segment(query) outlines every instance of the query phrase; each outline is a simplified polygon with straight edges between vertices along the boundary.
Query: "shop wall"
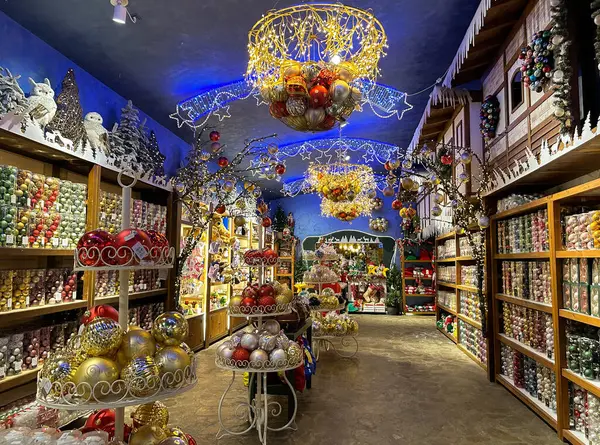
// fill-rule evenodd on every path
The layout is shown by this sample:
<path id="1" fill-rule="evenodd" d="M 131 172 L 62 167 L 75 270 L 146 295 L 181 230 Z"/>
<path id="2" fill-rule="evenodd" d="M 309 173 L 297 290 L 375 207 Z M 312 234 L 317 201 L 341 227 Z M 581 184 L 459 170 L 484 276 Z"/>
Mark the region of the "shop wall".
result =
<path id="1" fill-rule="evenodd" d="M 372 217 L 384 217 L 388 219 L 389 223 L 389 229 L 385 232 L 375 232 L 369 229 L 369 217 L 359 217 L 351 223 L 343 222 L 333 218 L 327 218 L 320 215 L 320 199 L 316 194 L 297 195 L 292 198 L 286 198 L 270 201 L 271 217 L 279 204 L 286 213 L 292 212 L 296 222 L 295 235 L 302 241 L 305 237 L 313 235 L 326 234 L 334 231 L 347 229 L 358 230 L 377 235 L 379 234 L 396 238 L 400 237 L 402 232 L 400 228 L 401 219 L 397 211 L 391 210 L 391 203 L 394 198 L 384 198 L 384 207 L 379 211 L 374 211 Z"/>
<path id="2" fill-rule="evenodd" d="M 120 116 L 120 111 L 126 104 L 126 99 L 119 95 L 47 44 L 0 11 L 0 66 L 7 68 L 15 75 L 21 75 L 20 84 L 26 94 L 30 92 L 29 77 L 40 83 L 45 77 L 49 79 L 54 90 L 58 94 L 63 77 L 69 68 L 73 68 L 79 88 L 80 99 L 84 114 L 93 111 L 100 113 L 104 119 L 104 125 L 109 131 Z M 179 164 L 180 150 L 187 150 L 187 144 L 168 130 L 140 111 L 140 119 L 148 118 L 147 123 L 148 128 L 155 131 L 162 152 L 167 157 L 166 168 L 169 173 L 173 173 Z M 110 64 L 110 59 L 105 62 Z"/>

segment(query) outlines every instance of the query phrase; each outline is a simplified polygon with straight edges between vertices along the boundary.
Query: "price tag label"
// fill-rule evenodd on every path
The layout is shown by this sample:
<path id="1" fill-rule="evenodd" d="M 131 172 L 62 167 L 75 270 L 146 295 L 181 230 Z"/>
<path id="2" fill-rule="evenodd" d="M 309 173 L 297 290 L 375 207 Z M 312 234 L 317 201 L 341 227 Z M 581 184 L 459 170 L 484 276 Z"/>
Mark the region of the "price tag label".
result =
<path id="1" fill-rule="evenodd" d="M 85 325 L 83 324 L 81 324 L 78 331 L 78 335 L 82 335 L 85 328 Z"/>
<path id="2" fill-rule="evenodd" d="M 41 209 L 44 209 L 45 205 L 44 206 L 45 202 L 44 200 L 40 200 L 39 203 Z"/>
<path id="3" fill-rule="evenodd" d="M 9 310 L 12 309 L 12 297 L 11 297 L 7 299 L 7 307 Z"/>
<path id="4" fill-rule="evenodd" d="M 67 248 L 69 245 L 69 239 L 67 238 L 63 238 L 61 244 L 63 248 Z"/>
<path id="5" fill-rule="evenodd" d="M 100 218 L 102 219 L 106 219 L 106 214 L 105 212 L 101 212 Z"/>
<path id="6" fill-rule="evenodd" d="M 37 357 L 33 357 L 31 363 L 31 364 L 33 368 L 37 367 L 38 363 L 38 359 Z"/>
<path id="7" fill-rule="evenodd" d="M 56 201 L 55 206 L 56 211 L 60 212 L 61 206 L 61 204 L 57 202 Z"/>
<path id="8" fill-rule="evenodd" d="M 146 248 L 139 242 L 135 244 L 134 244 L 132 248 L 133 251 L 136 256 L 140 259 L 144 259 L 148 254 L 148 252 Z"/>
<path id="9" fill-rule="evenodd" d="M 129 287 L 129 292 L 134 292 L 134 287 L 135 286 L 131 285 Z"/>
<path id="10" fill-rule="evenodd" d="M 6 237 L 6 244 L 9 245 L 13 245 L 14 243 L 14 235 L 10 234 L 9 233 Z"/>
<path id="11" fill-rule="evenodd" d="M 29 241 L 27 236 L 23 236 L 21 240 L 22 247 L 23 246 L 28 246 L 28 241 Z"/>
<path id="12" fill-rule="evenodd" d="M 57 303 L 63 302 L 62 301 L 62 293 L 58 291 L 56 293 L 55 291 L 54 298 Z"/>
<path id="13" fill-rule="evenodd" d="M 16 195 L 11 195 L 11 204 L 16 204 Z"/>
<path id="14" fill-rule="evenodd" d="M 59 246 L 59 242 L 60 242 L 58 238 L 52 238 L 52 247 L 54 248 L 58 248 Z"/>
<path id="15" fill-rule="evenodd" d="M 46 241 L 45 237 L 42 237 L 41 240 L 41 245 L 44 247 L 46 243 Z"/>
<path id="16" fill-rule="evenodd" d="M 15 364 L 15 369 L 17 370 L 21 370 L 23 363 L 22 359 L 14 362 Z"/>
<path id="17" fill-rule="evenodd" d="M 75 290 L 73 290 L 72 295 L 72 299 L 75 300 L 77 299 L 77 291 Z"/>
<path id="18" fill-rule="evenodd" d="M 27 198 L 27 207 L 31 207 L 31 199 L 29 198 Z"/>
<path id="19" fill-rule="evenodd" d="M 29 307 L 30 305 L 30 298 L 28 295 L 26 298 L 26 306 Z"/>
<path id="20" fill-rule="evenodd" d="M 5 366 L 0 366 L 0 378 L 4 378 L 6 375 L 6 371 Z"/>

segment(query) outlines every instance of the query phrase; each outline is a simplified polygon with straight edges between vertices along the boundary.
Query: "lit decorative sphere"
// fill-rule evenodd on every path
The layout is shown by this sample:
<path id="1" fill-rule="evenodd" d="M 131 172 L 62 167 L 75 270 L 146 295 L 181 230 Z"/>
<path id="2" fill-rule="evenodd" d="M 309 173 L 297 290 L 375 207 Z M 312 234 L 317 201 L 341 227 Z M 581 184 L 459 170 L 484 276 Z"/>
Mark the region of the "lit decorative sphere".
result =
<path id="1" fill-rule="evenodd" d="M 479 227 L 483 229 L 489 227 L 490 223 L 490 221 L 488 217 L 486 216 L 482 216 L 478 218 L 478 223 Z"/>
<path id="2" fill-rule="evenodd" d="M 272 223 L 271 218 L 268 217 L 268 216 L 264 216 L 262 220 L 261 225 L 266 228 L 271 227 Z"/>
<path id="3" fill-rule="evenodd" d="M 117 263 L 114 259 L 114 239 L 112 235 L 105 231 L 101 230 L 96 230 L 85 233 L 77 242 L 78 259 L 81 264 L 87 266 L 98 266 L 111 265 Z"/>
<path id="4" fill-rule="evenodd" d="M 403 177 L 401 181 L 401 185 L 403 189 L 408 190 L 412 190 L 412 189 L 414 185 L 414 181 L 409 177 Z"/>
<path id="5" fill-rule="evenodd" d="M 293 363 L 299 363 L 302 359 L 303 356 L 302 349 L 296 342 L 291 342 L 287 350 L 287 353 L 289 361 Z"/>
<path id="6" fill-rule="evenodd" d="M 119 367 L 114 361 L 103 357 L 91 357 L 84 361 L 78 368 L 73 378 L 73 382 L 77 387 L 77 395 L 91 402 L 105 398 L 111 391 L 112 385 L 119 377 Z"/>
<path id="7" fill-rule="evenodd" d="M 465 151 L 460 154 L 460 161 L 464 164 L 469 164 L 471 161 L 472 157 L 470 153 Z"/>
<path id="8" fill-rule="evenodd" d="M 261 349 L 255 349 L 250 355 L 249 360 L 252 366 L 257 367 L 263 366 L 265 362 L 269 360 L 269 354 L 265 351 Z"/>
<path id="9" fill-rule="evenodd" d="M 402 165 L 403 169 L 410 170 L 413 166 L 413 164 L 411 160 L 409 159 L 404 159 L 402 163 Z"/>
<path id="10" fill-rule="evenodd" d="M 273 335 L 276 335 L 280 333 L 281 329 L 280 324 L 275 320 L 269 319 L 271 320 L 266 320 L 263 324 L 262 328 L 266 331 Z"/>
<path id="11" fill-rule="evenodd" d="M 263 334 L 260 336 L 259 343 L 259 348 L 265 352 L 269 353 L 277 347 L 277 336 L 269 333 L 270 334 Z M 268 355 L 267 358 L 268 360 Z"/>
<path id="12" fill-rule="evenodd" d="M 391 205 L 393 210 L 400 210 L 402 207 L 402 202 L 396 199 L 396 200 L 393 201 Z"/>
<path id="13" fill-rule="evenodd" d="M 278 145 L 274 143 L 269 143 L 267 146 L 267 150 L 269 154 L 274 155 L 277 153 L 278 153 L 279 149 Z"/>
<path id="14" fill-rule="evenodd" d="M 594 18 L 594 23 L 596 26 L 600 26 L 600 14 L 597 14 Z"/>
<path id="15" fill-rule="evenodd" d="M 200 159 L 203 161 L 207 161 L 211 158 L 211 154 L 209 152 L 205 151 L 201 151 L 200 155 Z"/>
<path id="16" fill-rule="evenodd" d="M 93 320 L 100 317 L 108 318 L 118 322 L 118 312 L 113 306 L 107 305 L 97 305 L 87 310 L 82 317 L 81 322 L 82 324 L 86 325 Z"/>
<path id="17" fill-rule="evenodd" d="M 234 224 L 236 227 L 240 227 L 245 225 L 246 223 L 246 221 L 244 217 L 240 215 L 239 215 L 234 218 Z"/>
<path id="18" fill-rule="evenodd" d="M 141 260 L 150 260 L 150 251 L 152 247 L 152 242 L 148 236 L 144 231 L 137 229 L 125 229 L 115 236 L 114 246 L 116 247 L 116 254 L 115 261 L 120 265 L 137 265 Z"/>
<path id="19" fill-rule="evenodd" d="M 458 177 L 459 182 L 464 183 L 468 182 L 469 180 L 469 176 L 467 175 L 468 174 L 463 172 L 459 174 Z"/>
<path id="20" fill-rule="evenodd" d="M 287 356 L 286 351 L 280 348 L 277 348 L 270 353 L 269 358 L 272 363 L 273 364 L 278 365 L 286 362 L 287 360 Z"/>
<path id="21" fill-rule="evenodd" d="M 108 318 L 99 317 L 93 320 L 85 326 L 81 336 L 81 347 L 84 352 L 92 356 L 96 356 L 105 355 L 115 351 L 121 344 L 124 334 L 123 330 L 117 322 Z"/>
<path id="22" fill-rule="evenodd" d="M 286 169 L 285 165 L 283 164 L 279 164 L 275 166 L 275 171 L 277 175 L 282 175 L 285 173 Z"/>
<path id="23" fill-rule="evenodd" d="M 565 114 L 565 109 L 559 106 L 554 108 L 554 115 L 559 118 L 563 117 Z"/>
<path id="24" fill-rule="evenodd" d="M 181 313 L 172 311 L 173 312 L 166 312 L 158 316 L 154 321 L 152 328 L 152 334 L 157 342 L 161 344 L 171 346 L 178 345 L 183 342 L 187 338 L 189 331 L 189 326 L 187 321 Z"/>
<path id="25" fill-rule="evenodd" d="M 434 203 L 439 204 L 441 204 L 444 200 L 444 195 L 440 193 L 436 193 L 435 195 L 434 193 L 433 199 Z"/>
<path id="26" fill-rule="evenodd" d="M 218 131 L 214 130 L 210 132 L 209 137 L 211 141 L 215 142 L 220 140 L 220 134 Z"/>
<path id="27" fill-rule="evenodd" d="M 216 154 L 220 152 L 222 148 L 222 145 L 218 142 L 213 142 L 210 147 L 212 152 Z"/>
<path id="28" fill-rule="evenodd" d="M 388 161 L 390 165 L 390 166 L 393 170 L 397 169 L 400 165 L 400 161 L 397 157 L 393 157 Z"/>

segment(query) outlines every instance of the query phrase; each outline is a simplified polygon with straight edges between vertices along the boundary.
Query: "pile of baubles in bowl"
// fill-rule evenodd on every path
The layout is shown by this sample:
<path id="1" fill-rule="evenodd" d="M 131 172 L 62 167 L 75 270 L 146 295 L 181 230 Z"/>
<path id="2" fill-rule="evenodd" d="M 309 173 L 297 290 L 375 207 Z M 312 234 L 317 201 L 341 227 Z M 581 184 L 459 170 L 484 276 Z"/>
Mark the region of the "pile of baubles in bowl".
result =
<path id="1" fill-rule="evenodd" d="M 167 238 L 162 234 L 152 230 L 126 229 L 114 235 L 102 230 L 94 230 L 86 233 L 78 240 L 76 251 L 76 266 L 85 267 L 102 267 L 148 265 L 148 266 L 166 264 L 172 259 L 171 250 Z"/>
<path id="2" fill-rule="evenodd" d="M 234 367 L 252 370 L 277 369 L 295 368 L 303 362 L 303 349 L 297 342 L 288 339 L 286 335 L 282 332 L 279 323 L 275 320 L 266 320 L 260 330 L 250 329 L 238 331 L 228 340 L 222 343 L 217 349 L 217 364 L 223 365 L 227 367 Z"/>
<path id="3" fill-rule="evenodd" d="M 339 308 L 343 301 L 342 296 L 337 296 L 331 288 L 327 288 L 322 290 L 321 295 L 314 293 L 309 293 L 308 295 L 309 301 L 311 308 L 326 309 L 330 310 Z"/>
<path id="4" fill-rule="evenodd" d="M 253 249 L 247 250 L 244 254 L 244 261 L 246 265 L 253 266 L 272 266 L 277 264 L 279 257 L 277 253 L 273 249 L 269 248 L 266 248 L 261 250 L 257 249 Z"/>
<path id="5" fill-rule="evenodd" d="M 313 315 L 313 334 L 315 337 L 332 336 L 339 336 L 356 335 L 358 332 L 358 324 L 355 320 L 344 314 L 340 315 L 333 312 L 329 312 L 324 316 L 319 313 Z"/>
<path id="6" fill-rule="evenodd" d="M 141 399 L 154 396 L 161 392 L 183 387 L 195 380 L 195 368 L 193 351 L 184 343 L 189 331 L 188 322 L 182 314 L 177 312 L 165 312 L 154 319 L 151 333 L 133 325 L 125 332 L 118 323 L 118 312 L 112 306 L 100 305 L 92 308 L 83 316 L 81 334 L 73 338 L 63 351 L 52 355 L 45 362 L 38 376 L 38 395 L 50 402 L 80 404 Z"/>
<path id="7" fill-rule="evenodd" d="M 293 293 L 287 284 L 280 284 L 278 281 L 271 284 L 264 284 L 260 286 L 256 283 L 250 284 L 243 290 L 241 295 L 232 297 L 229 306 L 230 313 L 234 314 L 255 315 L 284 312 L 286 311 L 293 298 Z"/>

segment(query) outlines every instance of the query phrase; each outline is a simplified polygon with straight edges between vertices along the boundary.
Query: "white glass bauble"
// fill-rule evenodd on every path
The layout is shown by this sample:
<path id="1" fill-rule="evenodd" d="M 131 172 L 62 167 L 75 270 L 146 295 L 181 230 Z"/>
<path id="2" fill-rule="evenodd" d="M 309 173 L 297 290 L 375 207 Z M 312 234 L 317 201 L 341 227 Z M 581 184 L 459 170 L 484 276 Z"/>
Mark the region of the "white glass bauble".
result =
<path id="1" fill-rule="evenodd" d="M 600 26 L 600 14 L 599 14 L 594 17 L 594 21 L 595 25 Z"/>
<path id="2" fill-rule="evenodd" d="M 562 35 L 559 35 L 557 34 L 552 37 L 552 44 L 555 45 L 559 45 L 562 43 L 563 39 Z"/>
<path id="3" fill-rule="evenodd" d="M 557 107 L 556 109 L 555 107 L 554 115 L 559 118 L 564 116 L 565 114 L 565 110 L 563 108 Z"/>
<path id="4" fill-rule="evenodd" d="M 562 70 L 558 69 L 553 73 L 553 81 L 556 82 L 562 82 L 564 78 L 564 73 Z"/>

